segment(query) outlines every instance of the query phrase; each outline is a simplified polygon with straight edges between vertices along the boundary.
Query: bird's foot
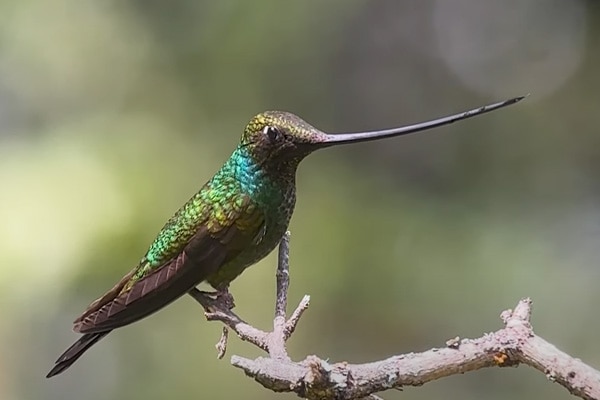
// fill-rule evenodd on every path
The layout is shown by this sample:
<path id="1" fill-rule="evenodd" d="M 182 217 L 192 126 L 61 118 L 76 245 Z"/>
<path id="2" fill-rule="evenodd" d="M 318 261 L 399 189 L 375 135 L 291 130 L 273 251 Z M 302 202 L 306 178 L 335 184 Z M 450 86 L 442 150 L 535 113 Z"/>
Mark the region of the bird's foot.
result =
<path id="1" fill-rule="evenodd" d="M 232 310 L 235 306 L 234 299 L 232 295 L 229 291 L 229 286 L 228 285 L 224 286 L 221 286 L 215 289 L 215 291 L 200 291 L 201 294 L 207 296 L 211 298 L 223 308 L 228 310 Z"/>
<path id="2" fill-rule="evenodd" d="M 232 295 L 229 291 L 229 287 L 228 285 L 222 288 L 218 288 L 216 291 L 216 301 L 224 305 L 227 309 L 232 310 L 235 306 L 235 304 L 234 299 Z"/>

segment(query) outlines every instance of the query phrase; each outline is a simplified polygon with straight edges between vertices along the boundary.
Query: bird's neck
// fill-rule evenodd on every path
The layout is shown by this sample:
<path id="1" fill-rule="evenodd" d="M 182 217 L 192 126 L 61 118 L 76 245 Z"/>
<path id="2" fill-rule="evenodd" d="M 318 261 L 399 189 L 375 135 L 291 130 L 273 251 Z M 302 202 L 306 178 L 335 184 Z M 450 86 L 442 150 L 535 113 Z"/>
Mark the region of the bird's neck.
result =
<path id="1" fill-rule="evenodd" d="M 240 189 L 261 204 L 267 206 L 275 206 L 285 201 L 287 197 L 295 194 L 295 175 L 297 163 L 278 163 L 275 165 L 258 161 L 245 147 L 238 147 L 231 156 L 223 168 L 227 174 L 231 174 L 239 185 Z"/>

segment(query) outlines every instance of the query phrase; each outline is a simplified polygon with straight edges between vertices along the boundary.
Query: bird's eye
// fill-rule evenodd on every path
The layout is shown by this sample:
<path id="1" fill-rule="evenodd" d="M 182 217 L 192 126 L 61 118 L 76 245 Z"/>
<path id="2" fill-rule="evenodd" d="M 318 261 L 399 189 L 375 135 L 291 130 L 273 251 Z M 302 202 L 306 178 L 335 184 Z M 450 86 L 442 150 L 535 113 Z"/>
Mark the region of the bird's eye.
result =
<path id="1" fill-rule="evenodd" d="M 263 130 L 263 132 L 268 138 L 271 142 L 274 142 L 279 139 L 280 133 L 280 131 L 276 128 L 272 126 L 265 126 Z"/>

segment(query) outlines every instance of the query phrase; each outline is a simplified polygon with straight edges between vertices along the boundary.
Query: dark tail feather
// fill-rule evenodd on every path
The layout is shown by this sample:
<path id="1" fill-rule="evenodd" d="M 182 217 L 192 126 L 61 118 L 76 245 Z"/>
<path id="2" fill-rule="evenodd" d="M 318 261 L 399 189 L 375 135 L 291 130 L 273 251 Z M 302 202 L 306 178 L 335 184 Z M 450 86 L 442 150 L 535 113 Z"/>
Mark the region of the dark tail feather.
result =
<path id="1" fill-rule="evenodd" d="M 109 333 L 112 331 L 108 330 L 103 332 L 84 334 L 60 356 L 51 370 L 46 376 L 46 379 L 61 373 L 72 365 L 86 351 L 92 346 Z"/>

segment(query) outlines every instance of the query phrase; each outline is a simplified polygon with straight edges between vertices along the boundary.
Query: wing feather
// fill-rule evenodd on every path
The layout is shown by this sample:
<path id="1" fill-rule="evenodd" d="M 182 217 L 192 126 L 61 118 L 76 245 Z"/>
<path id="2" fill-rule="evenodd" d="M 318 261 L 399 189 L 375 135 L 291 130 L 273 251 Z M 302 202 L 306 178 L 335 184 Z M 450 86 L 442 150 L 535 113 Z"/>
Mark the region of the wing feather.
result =
<path id="1" fill-rule="evenodd" d="M 210 224 L 204 222 L 182 247 L 176 255 L 159 266 L 149 269 L 145 260 L 102 297 L 91 304 L 89 308 L 74 322 L 74 331 L 82 333 L 93 333 L 105 331 L 129 324 L 155 312 L 184 294 L 213 274 L 222 266 L 236 257 L 246 248 L 255 245 L 254 240 L 264 228 L 264 215 L 249 198 L 249 196 L 237 203 L 243 205 L 230 213 L 226 221 L 221 220 L 212 226 L 220 229 L 211 231 Z M 145 268 L 148 272 L 140 279 L 139 272 Z M 240 225 L 235 222 L 239 219 L 246 221 Z M 247 213 L 248 208 L 252 208 L 252 214 Z M 209 213 L 208 218 L 214 217 Z"/>

